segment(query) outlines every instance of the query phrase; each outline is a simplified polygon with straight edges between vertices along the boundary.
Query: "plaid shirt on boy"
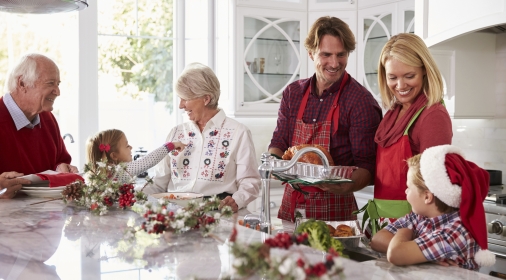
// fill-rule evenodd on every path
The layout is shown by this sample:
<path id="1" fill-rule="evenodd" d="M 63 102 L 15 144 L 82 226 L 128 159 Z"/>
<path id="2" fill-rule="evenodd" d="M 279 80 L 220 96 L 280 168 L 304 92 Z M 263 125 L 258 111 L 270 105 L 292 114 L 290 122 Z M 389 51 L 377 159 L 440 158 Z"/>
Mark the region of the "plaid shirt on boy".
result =
<path id="1" fill-rule="evenodd" d="M 394 234 L 401 228 L 408 228 L 414 230 L 415 240 L 423 254 L 428 261 L 441 261 L 450 259 L 456 261 L 459 267 L 476 271 L 479 267 L 474 260 L 474 256 L 480 248 L 475 240 L 467 229 L 462 224 L 458 211 L 452 213 L 443 215 L 433 218 L 427 218 L 412 212 L 385 227 L 385 229 Z"/>

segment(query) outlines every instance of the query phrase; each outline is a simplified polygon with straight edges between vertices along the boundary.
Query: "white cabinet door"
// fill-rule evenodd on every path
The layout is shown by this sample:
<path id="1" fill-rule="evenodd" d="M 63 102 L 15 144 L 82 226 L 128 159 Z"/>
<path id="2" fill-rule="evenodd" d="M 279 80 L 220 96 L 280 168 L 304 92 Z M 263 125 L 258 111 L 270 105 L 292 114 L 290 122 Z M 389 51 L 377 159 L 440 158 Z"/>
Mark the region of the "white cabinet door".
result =
<path id="1" fill-rule="evenodd" d="M 307 0 L 236 0 L 237 7 L 238 6 L 252 7 L 269 8 L 288 10 L 306 11 L 307 7 Z M 223 0 L 217 0 L 220 1 L 225 1 Z"/>
<path id="2" fill-rule="evenodd" d="M 307 12 L 299 12 L 265 9 L 238 7 L 236 18 L 236 60 L 235 65 L 236 71 L 236 90 L 233 102 L 233 114 L 237 117 L 259 116 L 270 117 L 276 117 L 284 88 L 293 81 L 307 77 L 307 55 L 303 45 L 303 41 L 307 33 Z"/>
<path id="3" fill-rule="evenodd" d="M 387 4 L 399 2 L 404 0 L 358 0 L 358 9 L 368 8 L 377 6 L 381 6 Z"/>
<path id="4" fill-rule="evenodd" d="M 418 0 L 416 3 L 416 34 L 420 36 L 429 47 L 455 37 L 492 26 L 506 23 L 506 0 L 489 0 L 485 1 L 479 0 Z"/>
<path id="5" fill-rule="evenodd" d="M 414 0 L 410 0 L 377 6 L 371 8 L 359 9 L 358 14 L 358 54 L 357 80 L 372 93 L 378 102 L 380 102 L 380 96 L 378 86 L 378 74 L 377 76 L 379 57 L 383 47 L 388 40 L 395 34 L 406 32 L 413 32 L 414 28 Z"/>
<path id="6" fill-rule="evenodd" d="M 319 18 L 323 16 L 329 16 L 336 17 L 342 20 L 347 23 L 355 36 L 358 43 L 357 34 L 357 15 L 355 11 L 345 11 L 329 10 L 331 11 L 319 12 L 308 12 L 308 32 L 314 22 Z M 357 49 L 350 54 L 348 60 L 348 64 L 346 70 L 350 75 L 356 79 L 357 75 Z M 314 62 L 309 57 L 306 52 L 307 62 L 307 72 L 309 76 L 313 75 L 315 73 Z"/>
<path id="7" fill-rule="evenodd" d="M 358 0 L 309 0 L 308 7 L 308 11 L 335 11 L 352 10 L 356 11 L 357 4 Z"/>

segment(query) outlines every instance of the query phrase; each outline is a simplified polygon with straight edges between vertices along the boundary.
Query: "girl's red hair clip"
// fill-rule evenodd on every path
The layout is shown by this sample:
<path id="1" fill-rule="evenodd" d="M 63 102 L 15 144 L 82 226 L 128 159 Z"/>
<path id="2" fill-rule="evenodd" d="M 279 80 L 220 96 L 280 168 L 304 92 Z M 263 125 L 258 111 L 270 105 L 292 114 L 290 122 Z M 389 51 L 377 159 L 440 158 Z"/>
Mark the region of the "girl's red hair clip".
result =
<path id="1" fill-rule="evenodd" d="M 110 145 L 108 144 L 100 144 L 99 147 L 100 151 L 103 152 L 109 152 L 110 148 Z"/>

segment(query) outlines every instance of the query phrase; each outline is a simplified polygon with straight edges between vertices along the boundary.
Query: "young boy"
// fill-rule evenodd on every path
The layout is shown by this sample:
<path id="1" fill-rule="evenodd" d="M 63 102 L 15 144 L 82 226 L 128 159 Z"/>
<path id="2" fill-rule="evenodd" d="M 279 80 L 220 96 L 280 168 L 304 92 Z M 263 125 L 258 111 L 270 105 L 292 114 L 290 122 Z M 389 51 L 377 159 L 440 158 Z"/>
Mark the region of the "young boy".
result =
<path id="1" fill-rule="evenodd" d="M 423 153 L 407 160 L 409 166 L 406 191 L 407 201 L 412 205 L 412 212 L 394 222 L 378 232 L 372 239 L 371 244 L 372 249 L 387 254 L 388 261 L 396 265 L 407 265 L 428 262 L 450 263 L 467 269 L 476 270 L 481 266 L 492 266 L 495 262 L 495 257 L 487 248 L 487 234 L 484 208 L 482 203 L 488 193 L 489 185 L 489 174 L 472 162 L 467 161 L 462 157 L 462 153 L 457 147 L 449 145 L 443 145 L 426 149 Z"/>

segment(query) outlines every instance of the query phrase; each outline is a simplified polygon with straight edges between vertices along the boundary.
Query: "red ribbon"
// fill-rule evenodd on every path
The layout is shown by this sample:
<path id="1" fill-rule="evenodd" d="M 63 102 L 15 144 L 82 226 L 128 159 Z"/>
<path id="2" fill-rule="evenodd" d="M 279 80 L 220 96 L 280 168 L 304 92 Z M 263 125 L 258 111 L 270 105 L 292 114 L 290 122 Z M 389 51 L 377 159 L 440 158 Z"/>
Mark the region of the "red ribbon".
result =
<path id="1" fill-rule="evenodd" d="M 99 147 L 100 151 L 102 152 L 106 151 L 104 152 L 109 152 L 110 148 L 110 145 L 108 144 L 100 144 Z"/>

